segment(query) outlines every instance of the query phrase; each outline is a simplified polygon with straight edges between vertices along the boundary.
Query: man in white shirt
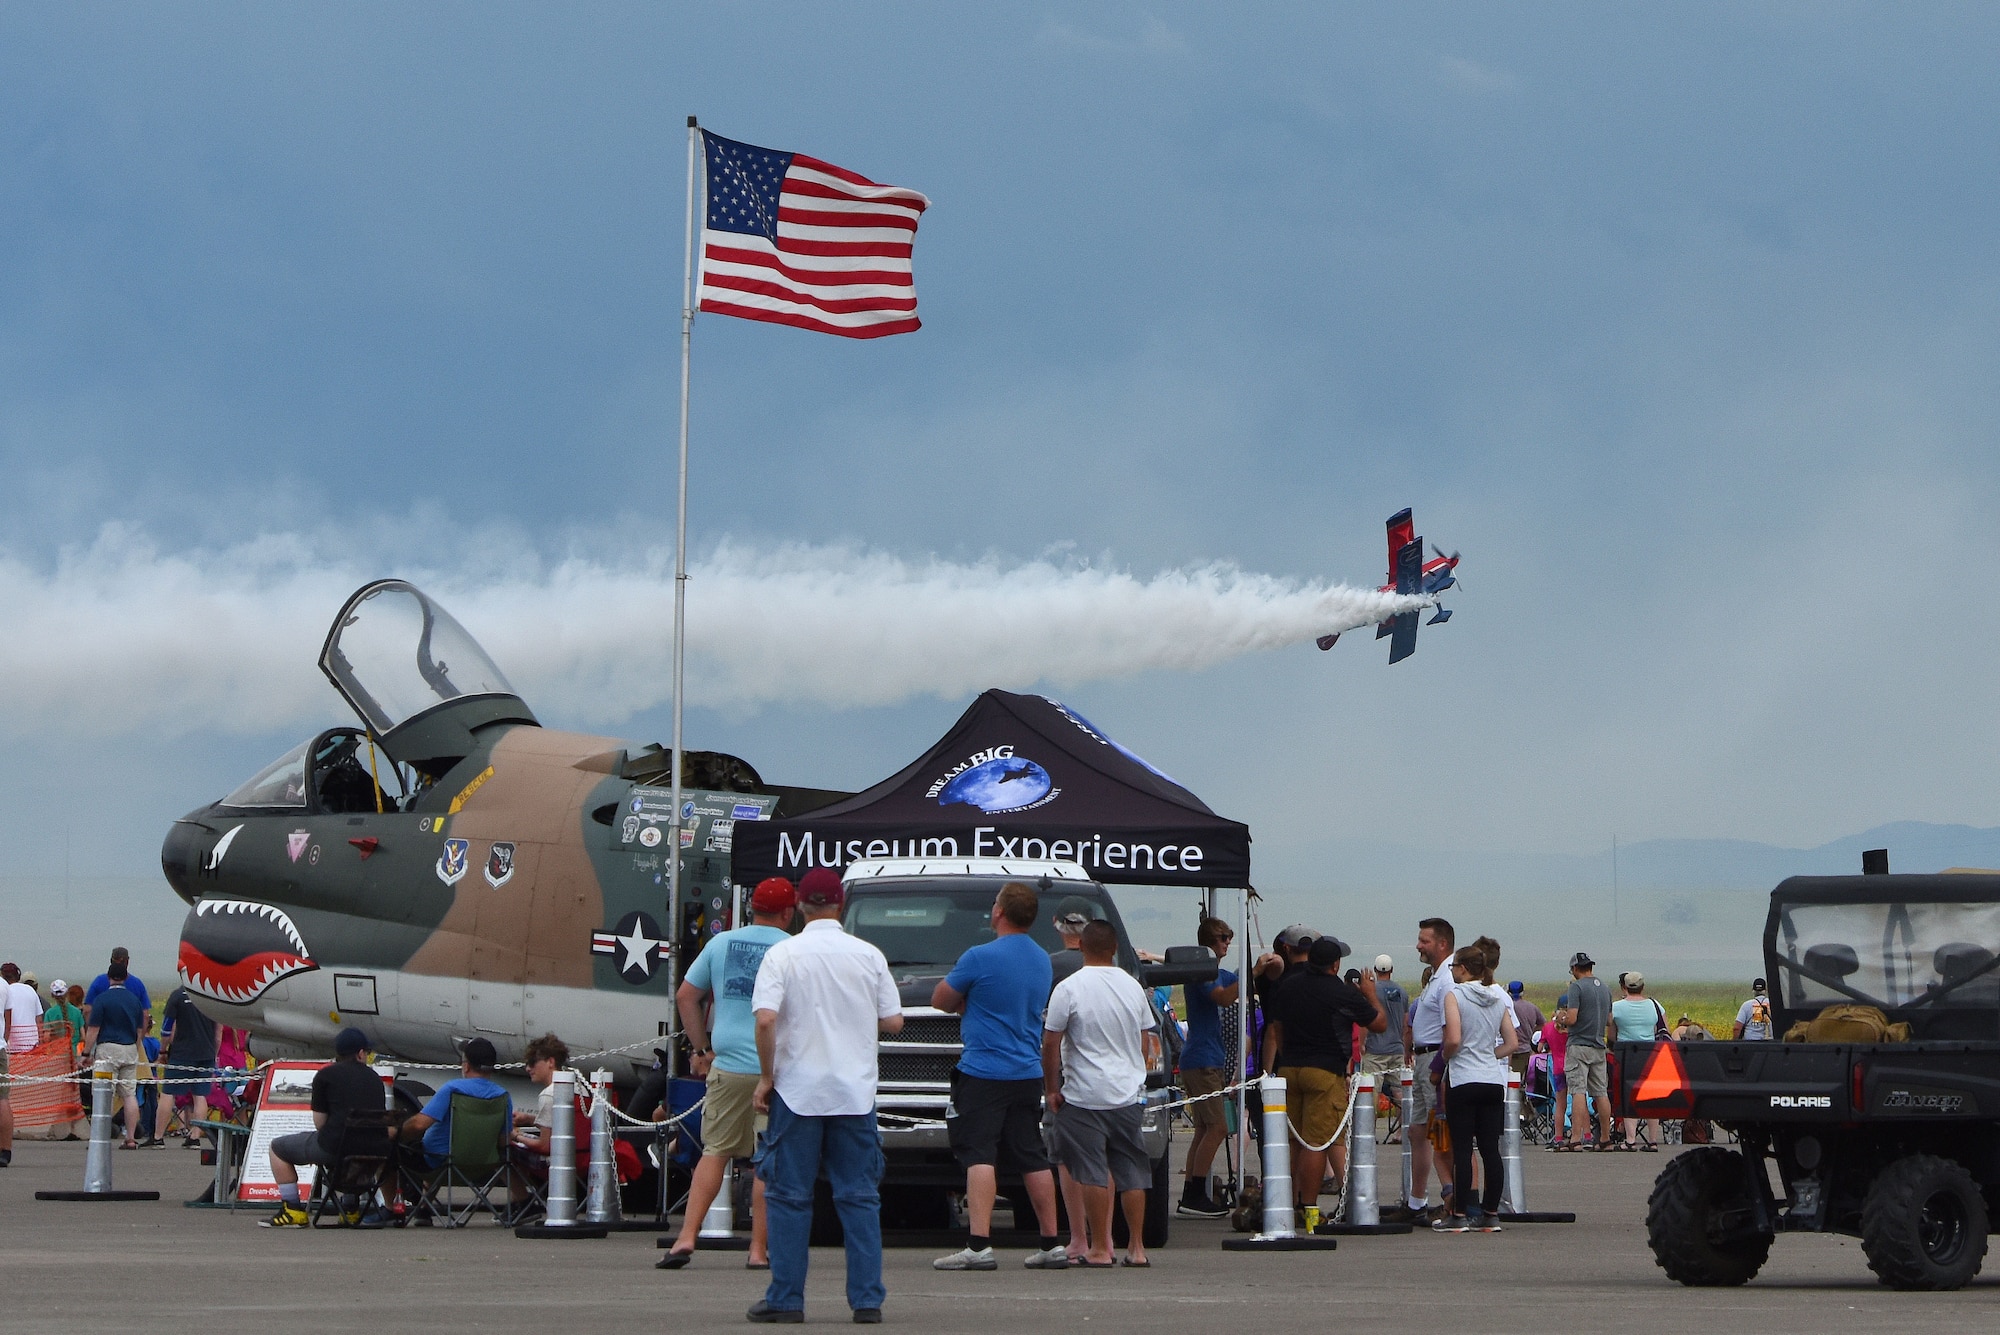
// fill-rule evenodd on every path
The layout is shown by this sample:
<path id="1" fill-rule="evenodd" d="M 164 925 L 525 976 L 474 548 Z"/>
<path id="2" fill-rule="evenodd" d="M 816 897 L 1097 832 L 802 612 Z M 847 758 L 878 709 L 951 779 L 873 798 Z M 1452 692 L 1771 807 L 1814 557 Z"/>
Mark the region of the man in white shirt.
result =
<path id="1" fill-rule="evenodd" d="M 1146 1191 L 1153 1176 L 1142 1138 L 1146 1064 L 1159 1045 L 1158 1021 L 1140 984 L 1115 964 L 1116 934 L 1109 922 L 1093 921 L 1080 934 L 1084 964 L 1051 992 L 1044 1026 L 1043 1059 L 1046 1104 L 1053 1115 L 1062 1162 L 1082 1189 L 1088 1224 L 1088 1247 L 1079 1264 L 1093 1267 L 1114 1265 L 1111 1249 L 1112 1196 L 1117 1191 L 1129 1229 L 1125 1266 L 1148 1266 L 1143 1240 Z"/>
<path id="2" fill-rule="evenodd" d="M 814 1183 L 823 1170 L 845 1235 L 848 1298 L 856 1324 L 880 1323 L 883 1298 L 879 1189 L 882 1161 L 875 1110 L 878 1033 L 898 1034 L 904 1024 L 899 995 L 880 949 L 841 930 L 844 887 L 835 872 L 819 867 L 803 876 L 797 890 L 807 923 L 798 935 L 769 947 L 759 968 L 752 998 L 760 1072 L 753 1105 L 770 1117 L 757 1174 L 765 1186 L 771 1278 L 765 1297 L 748 1310 L 748 1319 L 761 1323 L 802 1323 Z"/>
<path id="3" fill-rule="evenodd" d="M 1432 1124 L 1444 1121 L 1437 1111 L 1438 1086 L 1434 1084 L 1430 1066 L 1444 1040 L 1444 997 L 1454 984 L 1448 964 L 1455 950 L 1455 931 L 1450 923 L 1440 917 L 1421 920 L 1415 949 L 1422 960 L 1435 972 L 1410 1009 L 1408 1021 L 1410 1064 L 1413 1068 L 1414 1121 L 1403 1133 L 1411 1138 L 1412 1182 L 1408 1209 L 1418 1218 L 1427 1208 L 1430 1171 L 1435 1166 L 1442 1197 L 1451 1191 L 1450 1155 L 1433 1155 Z M 1446 1198 L 1438 1209 L 1449 1215 L 1451 1202 Z"/>
<path id="4" fill-rule="evenodd" d="M 20 972 L 13 962 L 0 965 L 0 1168 L 11 1164 L 14 1133 L 14 1116 L 9 1095 L 8 1076 L 13 1055 L 31 1052 L 39 1041 L 39 1025 L 42 1014 L 39 995 L 34 988 L 22 982 Z"/>

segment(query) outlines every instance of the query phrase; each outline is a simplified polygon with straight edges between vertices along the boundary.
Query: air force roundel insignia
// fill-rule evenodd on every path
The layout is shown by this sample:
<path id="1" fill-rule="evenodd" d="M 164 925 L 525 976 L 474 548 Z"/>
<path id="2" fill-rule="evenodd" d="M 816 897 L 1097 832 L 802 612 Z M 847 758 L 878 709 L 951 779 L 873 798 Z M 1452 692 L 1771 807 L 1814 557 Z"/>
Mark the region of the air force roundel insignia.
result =
<path id="1" fill-rule="evenodd" d="M 435 868 L 438 878 L 448 886 L 454 886 L 467 874 L 469 863 L 469 840 L 462 838 L 451 838 L 445 840 Z"/>
<path id="2" fill-rule="evenodd" d="M 653 977 L 656 967 L 664 960 L 668 941 L 661 935 L 658 923 L 648 913 L 637 911 L 624 914 L 614 929 L 600 930 L 592 935 L 592 954 L 611 956 L 624 982 L 635 986 L 644 984 Z"/>

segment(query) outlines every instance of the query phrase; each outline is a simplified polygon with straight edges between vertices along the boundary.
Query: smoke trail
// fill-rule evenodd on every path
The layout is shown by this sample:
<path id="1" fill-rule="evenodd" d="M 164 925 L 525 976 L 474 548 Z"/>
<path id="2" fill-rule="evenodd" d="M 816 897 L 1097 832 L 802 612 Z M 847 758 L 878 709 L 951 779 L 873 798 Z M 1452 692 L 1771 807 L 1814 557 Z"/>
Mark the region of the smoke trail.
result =
<path id="1" fill-rule="evenodd" d="M 345 595 L 379 573 L 401 573 L 438 598 L 482 641 L 525 697 L 547 716 L 608 727 L 670 698 L 672 572 L 656 558 L 628 563 L 579 558 L 476 578 L 448 571 L 377 570 L 323 558 L 300 536 L 268 536 L 226 551 L 162 553 L 134 533 L 111 527 L 90 548 L 67 552 L 51 571 L 0 556 L 0 730 L 8 732 L 258 732 L 323 720 L 338 708 L 315 663 L 326 628 Z M 689 698 L 708 707 L 751 709 L 770 704 L 881 705 L 927 694 L 954 699 L 990 686 L 1069 685 L 1156 669 L 1199 670 L 1247 653 L 1302 643 L 1318 635 L 1365 625 L 1426 600 L 1325 583 L 1301 583 L 1210 564 L 1143 577 L 1101 566 L 991 560 L 968 564 L 903 558 L 854 548 L 788 546 L 764 552 L 727 544 L 692 568 L 689 598 Z"/>

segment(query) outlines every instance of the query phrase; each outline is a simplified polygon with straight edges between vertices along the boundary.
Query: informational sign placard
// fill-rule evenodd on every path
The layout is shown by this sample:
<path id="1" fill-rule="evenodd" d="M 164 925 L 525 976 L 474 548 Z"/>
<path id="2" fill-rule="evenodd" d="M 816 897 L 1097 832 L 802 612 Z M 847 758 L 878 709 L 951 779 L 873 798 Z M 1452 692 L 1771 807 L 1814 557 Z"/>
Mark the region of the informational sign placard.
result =
<path id="1" fill-rule="evenodd" d="M 259 1071 L 263 1074 L 236 1198 L 241 1202 L 274 1202 L 279 1198 L 275 1179 L 271 1174 L 269 1149 L 272 1141 L 282 1136 L 315 1129 L 311 1105 L 311 1086 L 314 1075 L 327 1063 L 318 1061 L 279 1060 L 264 1064 Z M 317 1170 L 309 1165 L 298 1168 L 301 1197 L 309 1193 Z"/>
<path id="2" fill-rule="evenodd" d="M 298 1132 L 316 1130 L 311 1104 L 311 1087 L 314 1076 L 328 1063 L 321 1061 L 283 1060 L 268 1062 L 257 1069 L 263 1078 L 254 1114 L 237 1196 L 239 1202 L 261 1202 L 278 1200 L 277 1185 L 271 1173 L 269 1149 L 273 1139 Z M 384 1083 L 385 1106 L 393 1106 L 394 1067 L 372 1066 Z M 309 1194 L 316 1177 L 316 1166 L 300 1165 L 297 1170 L 302 1199 Z"/>

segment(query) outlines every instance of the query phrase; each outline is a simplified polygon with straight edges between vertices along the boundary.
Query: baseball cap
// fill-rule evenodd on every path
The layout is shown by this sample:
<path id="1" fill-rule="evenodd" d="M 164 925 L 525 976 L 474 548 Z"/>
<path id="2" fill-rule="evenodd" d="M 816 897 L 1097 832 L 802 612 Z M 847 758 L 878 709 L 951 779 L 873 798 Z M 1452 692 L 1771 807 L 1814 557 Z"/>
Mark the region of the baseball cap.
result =
<path id="1" fill-rule="evenodd" d="M 1295 949 L 1307 946 L 1321 934 L 1303 924 L 1293 924 L 1282 929 L 1274 939 L 1274 945 L 1281 945 Z"/>
<path id="2" fill-rule="evenodd" d="M 1595 963 L 1586 952 L 1578 951 L 1570 958 L 1569 967 L 1573 969 L 1584 968 L 1593 968 Z"/>
<path id="3" fill-rule="evenodd" d="M 751 905 L 755 912 L 766 914 L 786 913 L 796 907 L 797 893 L 791 881 L 784 877 L 772 877 L 759 882 L 753 893 Z"/>
<path id="4" fill-rule="evenodd" d="M 27 970 L 22 973 L 21 981 L 32 988 L 38 988 L 39 982 L 37 975 L 31 970 Z"/>
<path id="5" fill-rule="evenodd" d="M 1060 902 L 1054 920 L 1058 925 L 1068 925 L 1080 929 L 1095 918 L 1090 901 L 1078 896 L 1070 896 Z"/>
<path id="6" fill-rule="evenodd" d="M 1392 973 L 1394 966 L 1393 958 L 1387 954 L 1381 954 L 1376 957 L 1373 963 L 1373 970 L 1378 973 Z"/>
<path id="7" fill-rule="evenodd" d="M 1512 996 L 1520 996 L 1524 990 L 1524 985 L 1522 981 L 1518 980 L 1512 980 L 1507 985 L 1506 989 Z"/>
<path id="8" fill-rule="evenodd" d="M 1313 940 L 1308 951 L 1308 963 L 1317 968 L 1331 968 L 1338 965 L 1344 955 L 1343 944 L 1336 938 L 1329 936 L 1320 936 Z"/>
<path id="9" fill-rule="evenodd" d="M 1763 978 L 1755 978 L 1752 983 L 1753 991 L 1760 993 L 1764 992 L 1767 987 L 1767 981 Z"/>
<path id="10" fill-rule="evenodd" d="M 360 1028 L 349 1027 L 342 1030 L 336 1037 L 334 1046 L 336 1054 L 341 1057 L 348 1057 L 367 1050 L 371 1047 L 368 1037 Z M 491 1054 L 492 1050 L 489 1042 L 487 1051 Z M 470 1044 L 468 1044 L 468 1057 L 470 1054 Z"/>
<path id="11" fill-rule="evenodd" d="M 67 981 L 57 977 L 51 984 L 51 995 L 59 997 L 67 991 L 68 986 Z"/>
<path id="12" fill-rule="evenodd" d="M 491 1041 L 482 1037 L 473 1037 L 462 1046 L 461 1054 L 464 1061 L 477 1070 L 491 1070 L 497 1063 L 497 1053 Z"/>
<path id="13" fill-rule="evenodd" d="M 1638 971 L 1630 971 L 1623 975 L 1625 985 L 1629 989 L 1640 988 L 1644 986 L 1644 975 Z"/>
<path id="14" fill-rule="evenodd" d="M 817 906 L 844 905 L 844 887 L 838 875 L 826 868 L 815 868 L 806 873 L 799 883 L 799 903 Z"/>

